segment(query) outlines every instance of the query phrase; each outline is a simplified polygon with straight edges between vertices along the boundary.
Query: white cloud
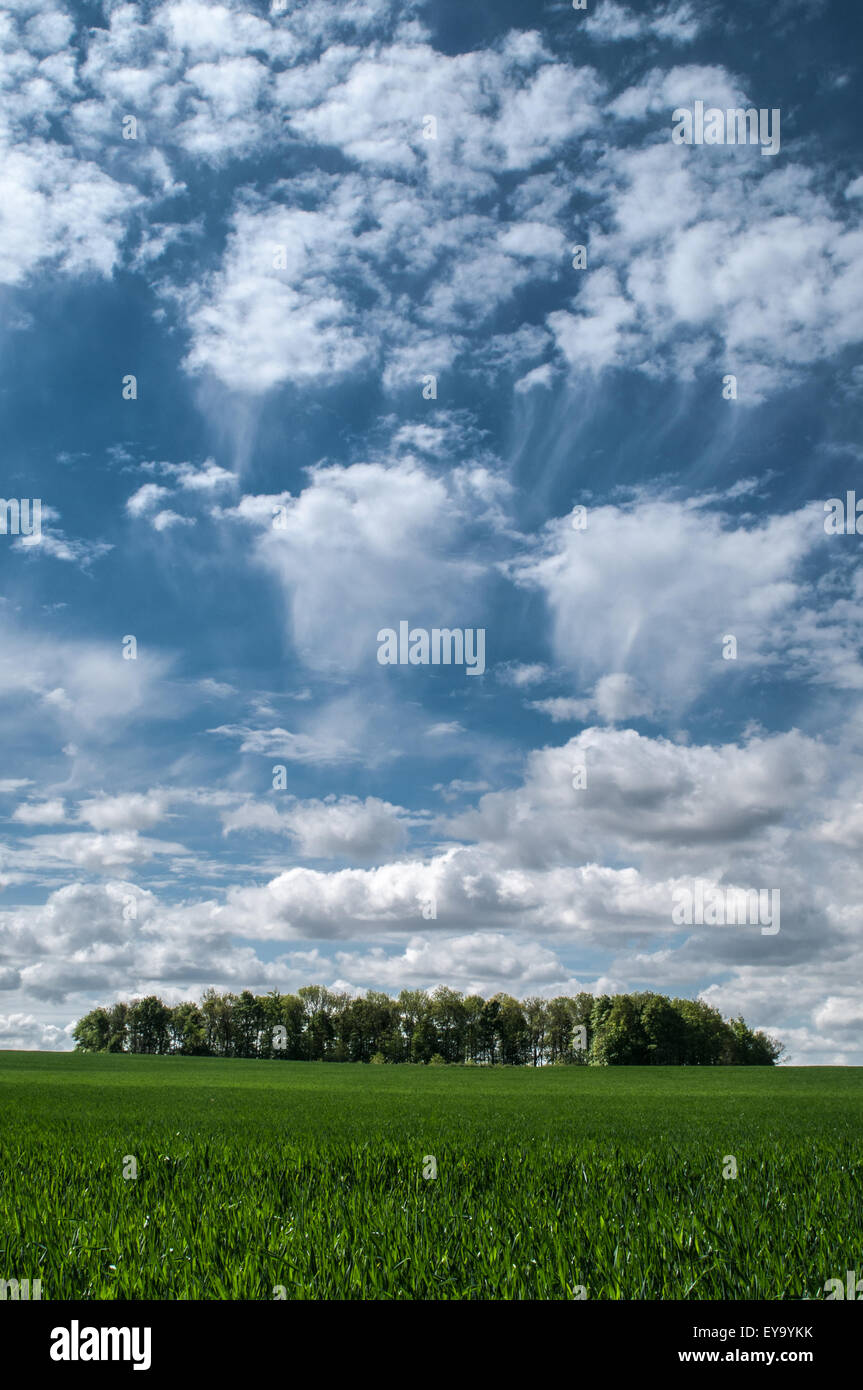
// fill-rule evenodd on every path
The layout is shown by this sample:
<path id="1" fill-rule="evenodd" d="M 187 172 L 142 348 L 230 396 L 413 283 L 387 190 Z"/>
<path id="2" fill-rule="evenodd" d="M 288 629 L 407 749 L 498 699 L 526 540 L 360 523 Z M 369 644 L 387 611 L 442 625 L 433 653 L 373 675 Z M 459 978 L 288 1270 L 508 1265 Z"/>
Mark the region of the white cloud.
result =
<path id="1" fill-rule="evenodd" d="M 25 825 L 46 824 L 62 824 L 66 819 L 65 804 L 62 798 L 56 798 L 41 803 L 31 802 L 24 803 L 18 806 L 13 813 L 12 819 Z"/>
<path id="2" fill-rule="evenodd" d="M 611 112 L 619 119 L 644 119 L 648 114 L 661 112 L 670 129 L 671 110 L 700 98 L 707 106 L 717 106 L 725 109 L 750 105 L 738 82 L 720 66 L 680 65 L 669 69 L 653 68 L 635 86 L 625 89 L 610 105 Z"/>
<path id="3" fill-rule="evenodd" d="M 74 31 L 74 22 L 59 9 L 49 9 L 33 15 L 24 26 L 24 34 L 27 47 L 34 51 L 48 54 L 58 52 L 66 47 Z"/>
<path id="4" fill-rule="evenodd" d="M 830 996 L 813 1012 L 813 1022 L 820 1031 L 849 1030 L 851 1035 L 848 1039 L 849 1044 L 855 1045 L 860 1034 L 860 1029 L 863 1024 L 863 1003 L 858 998 L 847 996 Z"/>
<path id="5" fill-rule="evenodd" d="M 512 662 L 502 664 L 496 668 L 496 675 L 501 682 L 520 688 L 525 688 L 542 682 L 548 678 L 549 672 L 547 667 L 542 663 L 531 663 Z"/>
<path id="6" fill-rule="evenodd" d="M 305 665 L 318 670 L 376 669 L 378 632 L 406 618 L 415 625 L 468 627 L 485 571 L 480 545 L 475 540 L 472 557 L 460 552 L 458 543 L 470 523 L 487 516 L 506 485 L 481 470 L 456 469 L 441 477 L 409 460 L 399 463 L 320 467 L 310 471 L 308 487 L 282 505 L 281 525 L 272 525 L 269 497 L 260 512 L 265 524 L 255 540 L 258 559 L 277 577 L 284 591 L 294 643 Z M 232 515 L 237 519 L 259 515 L 244 499 Z"/>
<path id="7" fill-rule="evenodd" d="M 561 722 L 585 722 L 589 716 L 591 706 L 589 701 L 577 699 L 570 697 L 552 697 L 529 702 L 529 707 L 547 715 L 556 723 Z"/>
<path id="8" fill-rule="evenodd" d="M 379 949 L 364 953 L 337 952 L 335 959 L 338 968 L 345 976 L 367 988 L 380 988 L 396 991 L 412 987 L 428 988 L 439 983 L 471 993 L 489 995 L 503 990 L 520 995 L 546 992 L 548 987 L 565 979 L 567 973 L 554 952 L 538 943 L 499 933 L 478 931 L 467 935 L 438 937 L 412 936 L 402 951 L 386 953 Z"/>
<path id="9" fill-rule="evenodd" d="M 91 834 L 80 832 L 63 835 L 42 835 L 34 837 L 29 844 L 48 865 L 57 864 L 99 873 L 111 873 L 148 862 L 155 856 L 186 854 L 184 845 L 152 838 L 142 837 L 133 830 L 98 834 Z"/>
<path id="10" fill-rule="evenodd" d="M 41 1022 L 29 1013 L 0 1014 L 0 1049 L 19 1051 L 60 1051 L 71 1050 L 72 1042 L 68 1031 L 53 1024 Z"/>
<path id="11" fill-rule="evenodd" d="M 687 746 L 641 736 L 634 731 L 588 728 L 564 745 L 533 752 L 527 760 L 524 785 L 509 791 L 491 792 L 482 797 L 476 810 L 465 810 L 445 822 L 448 834 L 497 847 L 509 863 L 531 865 L 570 864 L 575 853 L 585 861 L 646 863 L 643 857 L 650 845 L 649 871 L 654 878 L 671 878 L 685 866 L 730 872 L 734 860 L 725 860 L 731 844 L 737 860 L 745 847 L 758 855 L 804 794 L 812 799 L 827 783 L 837 755 L 818 741 L 796 733 L 751 738 L 741 745 Z M 573 789 L 573 767 L 586 766 L 587 788 Z"/>
<path id="12" fill-rule="evenodd" d="M 131 516 L 140 516 L 149 511 L 164 498 L 170 495 L 170 490 L 163 486 L 152 482 L 144 484 L 127 500 L 126 509 Z"/>
<path id="13" fill-rule="evenodd" d="M 392 387 L 411 381 L 419 388 L 423 374 L 444 372 L 460 351 L 466 311 L 477 326 L 530 280 L 556 273 L 566 247 L 560 228 L 534 220 L 515 221 L 503 229 L 494 215 L 465 208 L 464 199 L 426 197 L 421 190 L 383 175 L 375 179 L 348 172 L 339 176 L 309 175 L 271 190 L 268 201 L 246 192 L 239 197 L 221 266 L 199 284 L 175 293 L 189 321 L 192 343 L 185 362 L 190 372 L 208 371 L 232 388 L 257 395 L 283 383 L 333 382 L 349 372 L 383 373 L 385 383 Z M 398 288 L 399 278 L 418 279 L 425 281 L 414 305 Z"/>
<path id="14" fill-rule="evenodd" d="M 9 702 L 8 708 L 17 712 L 22 732 L 31 720 L 38 729 L 40 740 L 46 739 L 46 729 L 56 729 L 65 743 L 71 734 L 95 730 L 116 732 L 125 722 L 145 710 L 150 718 L 159 718 L 176 708 L 177 701 L 166 679 L 173 664 L 171 657 L 150 648 L 146 660 L 123 660 L 121 632 L 112 644 L 41 634 L 0 616 L 0 699 Z M 56 684 L 61 675 L 63 685 Z"/>
<path id="15" fill-rule="evenodd" d="M 405 809 L 375 797 L 368 797 L 363 801 L 353 797 L 330 798 L 303 802 L 287 811 L 285 821 L 301 855 L 312 858 L 346 858 L 355 861 L 366 861 L 380 859 L 403 848 L 407 840 L 407 831 L 403 820 Z"/>
<path id="16" fill-rule="evenodd" d="M 592 698 L 583 700 L 561 697 L 529 702 L 531 707 L 548 714 L 554 722 L 576 720 L 584 722 L 594 713 L 607 722 L 613 723 L 629 719 L 653 716 L 653 706 L 640 689 L 637 681 L 631 676 L 624 673 L 609 673 L 597 681 Z"/>
<path id="17" fill-rule="evenodd" d="M 686 0 L 681 3 L 670 3 L 660 7 L 652 6 L 648 12 L 639 14 L 617 0 L 601 0 L 597 8 L 583 19 L 582 24 L 585 32 L 597 42 L 609 43 L 654 37 L 679 45 L 692 42 L 699 33 L 701 25 L 692 5 Z"/>
<path id="18" fill-rule="evenodd" d="M 221 699 L 237 694 L 236 688 L 228 683 L 224 682 L 220 682 L 208 677 L 197 682 L 199 688 L 205 695 Z"/>
<path id="19" fill-rule="evenodd" d="M 2 149 L 0 169 L 0 281 L 14 286 L 23 283 L 39 267 L 76 275 L 91 272 L 108 277 L 119 262 L 121 245 L 130 215 L 143 201 L 135 188 L 116 182 L 91 161 L 76 159 L 65 147 L 34 139 L 27 147 Z"/>
<path id="20" fill-rule="evenodd" d="M 266 831 L 278 834 L 286 834 L 286 826 L 282 815 L 274 803 L 254 801 L 250 800 L 224 813 L 222 817 L 223 834 L 227 835 L 233 832 Z"/>
<path id="21" fill-rule="evenodd" d="M 588 237 L 591 271 L 583 273 L 574 311 L 554 310 L 548 319 L 559 349 L 573 370 L 586 373 L 623 364 L 648 373 L 692 380 L 713 356 L 716 374 L 735 373 L 740 403 L 756 404 L 767 394 L 793 385 L 800 367 L 831 356 L 863 337 L 863 292 L 853 275 L 863 236 L 859 223 L 847 222 L 819 191 L 815 173 L 794 162 L 766 171 L 755 147 L 725 146 L 694 151 L 696 158 L 685 159 L 669 138 L 638 148 L 608 151 L 592 188 L 604 201 Z M 671 74 L 664 74 L 656 93 L 648 86 L 632 96 L 626 114 L 640 117 L 655 105 L 662 107 L 670 125 Z M 704 96 L 695 71 L 683 69 L 675 92 Z M 737 105 L 729 88 L 725 104 Z"/>
<path id="22" fill-rule="evenodd" d="M 186 462 L 176 465 L 166 463 L 160 464 L 160 470 L 163 474 L 175 477 L 180 487 L 185 490 L 193 492 L 210 492 L 221 488 L 234 486 L 238 482 L 234 473 L 216 464 L 210 457 L 199 467 Z"/>
<path id="23" fill-rule="evenodd" d="M 214 459 L 207 459 L 200 468 L 190 463 L 148 462 L 141 465 L 143 469 L 171 479 L 175 485 L 174 489 L 157 482 L 145 482 L 126 501 L 126 511 L 133 517 L 146 517 L 154 530 L 162 532 L 178 526 L 192 526 L 197 524 L 197 518 L 179 513 L 163 504 L 167 499 L 179 497 L 180 492 L 205 497 L 220 489 L 235 485 L 237 480 L 234 473 L 215 464 Z"/>
<path id="24" fill-rule="evenodd" d="M 738 522 L 697 498 L 679 502 L 645 496 L 627 506 L 592 506 L 586 531 L 574 531 L 565 518 L 549 524 L 541 548 L 510 566 L 517 584 L 543 593 L 551 611 L 553 648 L 557 662 L 574 672 L 581 687 L 596 687 L 591 701 L 574 708 L 547 704 L 544 709 L 584 717 L 594 708 L 606 720 L 685 708 L 713 680 L 730 679 L 739 667 L 759 668 L 786 658 L 791 649 L 810 679 L 830 678 L 824 661 L 830 651 L 836 683 L 851 684 L 857 664 L 851 657 L 848 634 L 841 646 L 825 628 L 822 600 L 797 577 L 803 560 L 824 544 L 823 511 L 818 507 Z M 728 634 L 737 637 L 737 661 L 723 660 L 723 640 Z"/>
<path id="25" fill-rule="evenodd" d="M 296 733 L 278 727 L 270 729 L 255 729 L 240 725 L 225 725 L 207 731 L 217 735 L 238 739 L 241 752 L 266 755 L 293 761 L 326 764 L 348 762 L 361 759 L 363 754 L 352 742 L 325 728 L 318 731 Z"/>
<path id="26" fill-rule="evenodd" d="M 152 519 L 152 526 L 158 533 L 176 526 L 188 526 L 197 524 L 195 518 L 183 516 L 169 509 L 162 509 Z"/>
<path id="27" fill-rule="evenodd" d="M 490 790 L 489 783 L 483 780 L 475 781 L 456 778 L 446 784 L 436 783 L 433 789 L 439 791 L 444 801 L 452 801 L 463 795 L 467 795 L 477 792 Z"/>
<path id="28" fill-rule="evenodd" d="M 302 979 L 331 975 L 357 984 L 456 983 L 466 988 L 550 994 L 572 988 L 571 950 L 602 946 L 613 958 L 597 987 L 695 989 L 705 977 L 716 981 L 704 993 L 729 1013 L 744 1007 L 751 1022 L 792 1036 L 799 1057 L 851 1051 L 859 1007 L 846 982 L 857 969 L 862 878 L 851 848 L 847 873 L 820 859 L 811 828 L 838 816 L 838 802 L 859 785 L 859 758 L 798 733 L 752 737 L 738 745 L 686 746 L 621 730 L 592 728 L 564 745 L 531 753 L 520 786 L 483 795 L 477 807 L 450 817 L 441 829 L 468 842 L 432 854 L 328 872 L 302 867 L 286 869 L 261 886 L 229 888 L 223 900 L 171 905 L 127 885 L 70 885 L 52 894 L 47 905 L 0 913 L 0 950 L 27 997 L 61 999 L 64 995 L 197 986 L 224 981 L 243 987 L 283 986 L 288 967 Z M 409 820 L 402 808 L 372 799 L 334 798 L 270 807 L 247 803 L 246 823 L 290 834 L 307 856 L 364 855 L 378 859 L 402 836 Z M 671 921 L 673 890 L 699 877 L 709 884 L 782 888 L 782 931 L 774 937 L 697 927 L 682 933 Z M 182 847 L 118 833 L 35 837 L 29 845 L 45 866 L 55 858 L 103 873 L 149 856 L 180 853 Z M 321 957 L 262 962 L 248 942 L 357 941 L 328 964 Z M 574 791 L 571 773 L 576 761 L 587 766 L 587 787 Z M 133 928 L 122 916 L 130 891 L 138 904 Z M 435 903 L 434 926 L 422 917 L 428 902 Z"/>
<path id="29" fill-rule="evenodd" d="M 306 139 L 336 146 L 366 167 L 412 171 L 424 162 L 432 183 L 462 182 L 477 190 L 488 186 L 477 176 L 487 171 L 526 169 L 544 160 L 598 123 L 599 81 L 593 70 L 552 61 L 535 33 L 510 33 L 497 48 L 447 56 L 421 43 L 396 43 L 374 54 L 345 51 L 322 60 L 316 84 L 314 71 L 286 72 L 276 81 L 277 94 L 291 114 L 291 128 Z M 438 121 L 434 139 L 423 137 L 423 119 L 427 113 Z"/>
<path id="30" fill-rule="evenodd" d="M 78 820 L 88 824 L 96 831 L 135 831 L 152 828 L 164 819 L 171 798 L 169 793 L 153 791 L 146 793 L 126 793 L 82 800 L 78 805 Z"/>
<path id="31" fill-rule="evenodd" d="M 67 537 L 62 530 L 42 524 L 41 532 L 19 537 L 14 543 L 14 549 L 23 551 L 31 560 L 38 556 L 46 556 L 77 565 L 83 570 L 87 570 L 94 560 L 99 559 L 113 549 L 112 543 Z"/>
<path id="32" fill-rule="evenodd" d="M 297 853 L 306 858 L 343 858 L 356 862 L 369 862 L 402 850 L 408 841 L 404 809 L 375 797 L 360 798 L 332 795 L 326 798 L 297 801 L 291 798 L 286 809 L 281 811 L 273 802 L 248 802 L 222 816 L 224 833 L 261 830 L 289 836 L 293 839 Z"/>
<path id="33" fill-rule="evenodd" d="M 514 389 L 519 393 L 524 393 L 532 389 L 536 386 L 550 387 L 554 376 L 554 367 L 549 363 L 545 363 L 532 369 L 516 381 Z"/>

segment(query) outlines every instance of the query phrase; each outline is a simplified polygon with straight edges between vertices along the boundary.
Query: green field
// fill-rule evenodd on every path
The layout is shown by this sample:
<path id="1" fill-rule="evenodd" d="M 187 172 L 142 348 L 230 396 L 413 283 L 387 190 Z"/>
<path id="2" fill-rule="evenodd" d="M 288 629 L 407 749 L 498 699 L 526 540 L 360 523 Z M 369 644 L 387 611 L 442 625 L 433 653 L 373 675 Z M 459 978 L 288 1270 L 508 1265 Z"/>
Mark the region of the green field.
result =
<path id="1" fill-rule="evenodd" d="M 337 1065 L 161 1057 L 0 1052 L 0 1278 L 42 1278 L 42 1298 L 271 1299 L 280 1285 L 288 1298 L 572 1299 L 581 1285 L 590 1299 L 824 1298 L 824 1281 L 863 1266 L 863 1070 L 770 1068 L 486 1068 Z M 138 1179 L 123 1178 L 126 1155 L 137 1159 Z M 737 1179 L 722 1178 L 727 1154 L 738 1163 Z M 425 1156 L 436 1158 L 437 1179 L 423 1178 Z"/>

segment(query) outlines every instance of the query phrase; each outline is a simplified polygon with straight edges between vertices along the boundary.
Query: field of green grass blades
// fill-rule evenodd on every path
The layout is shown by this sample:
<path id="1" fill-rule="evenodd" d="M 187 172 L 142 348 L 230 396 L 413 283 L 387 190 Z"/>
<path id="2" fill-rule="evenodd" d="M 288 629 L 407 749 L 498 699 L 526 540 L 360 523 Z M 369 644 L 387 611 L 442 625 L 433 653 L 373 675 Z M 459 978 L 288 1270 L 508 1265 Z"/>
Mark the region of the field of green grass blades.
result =
<path id="1" fill-rule="evenodd" d="M 0 1278 L 42 1279 L 42 1299 L 272 1299 L 282 1288 L 287 1299 L 573 1299 L 662 1299 L 823 1298 L 825 1280 L 863 1269 L 863 1070 L 767 1068 L 433 1068 L 0 1052 Z"/>

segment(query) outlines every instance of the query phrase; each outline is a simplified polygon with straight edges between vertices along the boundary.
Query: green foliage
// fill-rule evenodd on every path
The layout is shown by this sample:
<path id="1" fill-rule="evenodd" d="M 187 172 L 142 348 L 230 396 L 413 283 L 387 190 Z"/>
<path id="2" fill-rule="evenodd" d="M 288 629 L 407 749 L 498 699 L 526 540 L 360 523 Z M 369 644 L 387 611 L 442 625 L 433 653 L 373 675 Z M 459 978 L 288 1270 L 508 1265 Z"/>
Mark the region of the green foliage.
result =
<path id="1" fill-rule="evenodd" d="M 354 998 L 313 985 L 302 987 L 296 995 L 205 992 L 200 1006 L 188 1001 L 169 1008 L 154 996 L 93 1011 L 77 1022 L 73 1033 L 78 1051 L 147 1053 L 311 1061 L 370 1062 L 381 1056 L 388 1062 L 429 1063 L 439 1057 L 443 1062 L 541 1066 L 559 1063 L 583 1065 L 775 1065 L 784 1049 L 777 1041 L 750 1029 L 741 1018 L 726 1023 L 715 1009 L 698 1000 L 672 999 L 654 993 L 594 997 L 586 993 L 547 1001 L 535 996 L 521 1002 L 503 992 L 488 1000 L 440 986 L 432 992 L 405 989 L 396 999 L 375 990 Z"/>
<path id="2" fill-rule="evenodd" d="M 75 1025 L 72 1036 L 75 1040 L 76 1050 L 89 1053 L 108 1052 L 110 1032 L 107 1011 L 102 1008 L 97 1008 L 80 1019 Z"/>
<path id="3" fill-rule="evenodd" d="M 859 1233 L 863 1223 L 863 1072 L 849 1068 L 700 1067 L 580 1067 L 566 1063 L 538 1068 L 272 1065 L 188 1056 L 41 1054 L 0 1053 L 0 1241 L 6 1270 L 42 1279 L 44 1299 L 270 1299 L 280 1283 L 291 1299 L 569 1299 L 581 1284 L 591 1299 L 822 1299 L 825 1279 L 859 1266 Z M 738 1179 L 722 1179 L 724 1155 L 738 1159 Z M 438 1181 L 423 1181 L 423 1159 L 436 1156 Z M 138 1180 L 122 1178 L 126 1154 L 137 1157 Z"/>

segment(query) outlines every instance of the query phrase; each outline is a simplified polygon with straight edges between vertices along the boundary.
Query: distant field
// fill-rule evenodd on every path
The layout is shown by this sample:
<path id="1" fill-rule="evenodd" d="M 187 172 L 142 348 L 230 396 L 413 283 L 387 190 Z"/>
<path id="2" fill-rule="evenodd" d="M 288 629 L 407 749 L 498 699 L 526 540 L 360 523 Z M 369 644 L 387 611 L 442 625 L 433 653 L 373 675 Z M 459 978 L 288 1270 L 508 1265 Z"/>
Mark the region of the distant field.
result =
<path id="1" fill-rule="evenodd" d="M 572 1299 L 581 1285 L 589 1299 L 824 1298 L 824 1281 L 855 1269 L 863 1276 L 863 1069 L 723 1068 L 435 1068 L 0 1052 L 0 1278 L 42 1278 L 42 1298 L 272 1299 L 277 1285 L 291 1298 Z M 721 1176 L 727 1154 L 739 1164 L 736 1180 Z M 138 1179 L 122 1177 L 126 1155 L 137 1159 Z M 422 1176 L 427 1154 L 436 1159 L 437 1179 Z"/>

